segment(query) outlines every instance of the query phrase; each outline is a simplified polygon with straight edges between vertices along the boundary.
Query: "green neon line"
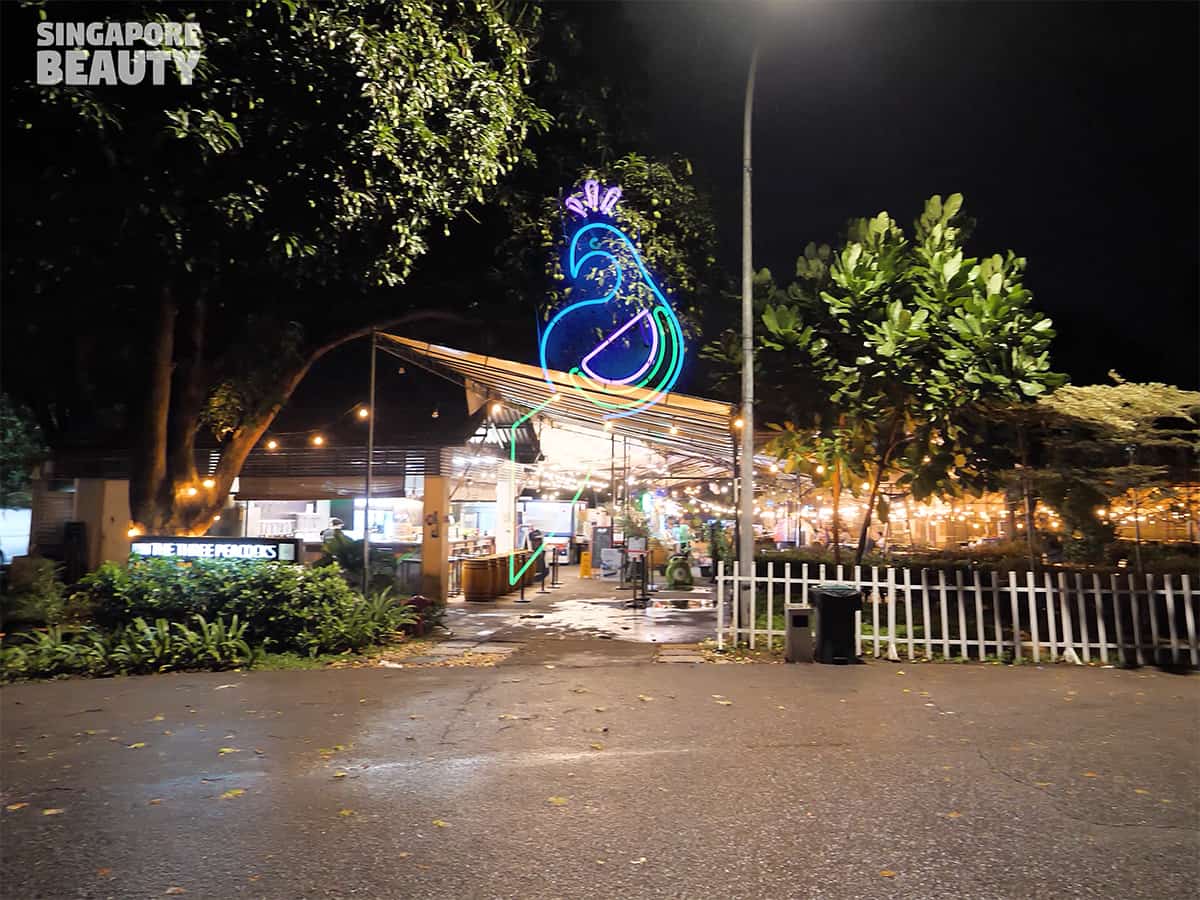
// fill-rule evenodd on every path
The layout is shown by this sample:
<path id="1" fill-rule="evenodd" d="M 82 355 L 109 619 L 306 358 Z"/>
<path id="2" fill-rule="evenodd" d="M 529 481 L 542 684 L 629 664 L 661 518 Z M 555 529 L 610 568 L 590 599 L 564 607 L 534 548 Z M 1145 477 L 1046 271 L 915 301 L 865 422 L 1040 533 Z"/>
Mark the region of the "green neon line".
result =
<path id="1" fill-rule="evenodd" d="M 553 395 L 512 424 L 510 428 L 510 483 L 514 497 L 513 501 L 515 504 L 515 455 L 516 429 L 554 401 Z M 514 575 L 515 559 L 515 549 L 509 553 L 509 585 L 513 585 L 537 559 L 546 546 L 544 542 L 524 565 Z M 571 501 L 574 504 L 590 482 L 590 471 L 585 481 Z M 513 536 L 515 546 L 516 532 L 516 526 L 514 519 Z"/>

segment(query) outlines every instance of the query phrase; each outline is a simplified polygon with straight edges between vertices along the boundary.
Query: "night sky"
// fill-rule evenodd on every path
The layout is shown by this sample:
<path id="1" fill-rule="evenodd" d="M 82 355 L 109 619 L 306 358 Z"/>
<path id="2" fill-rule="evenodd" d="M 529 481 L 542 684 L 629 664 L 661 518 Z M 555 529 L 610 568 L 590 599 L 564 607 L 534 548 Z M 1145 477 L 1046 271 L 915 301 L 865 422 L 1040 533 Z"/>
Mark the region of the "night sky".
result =
<path id="1" fill-rule="evenodd" d="M 763 33 L 754 133 L 754 260 L 786 283 L 805 242 L 835 240 L 848 218 L 887 211 L 908 227 L 930 194 L 964 193 L 966 213 L 978 221 L 970 249 L 979 254 L 1012 250 L 1028 259 L 1027 284 L 1059 330 L 1051 359 L 1077 383 L 1103 382 L 1110 367 L 1132 380 L 1160 380 L 1186 387 L 1200 385 L 1198 293 L 1198 48 L 1200 7 L 1190 3 L 789 3 L 764 8 L 718 3 L 630 3 L 623 8 L 645 46 L 614 48 L 614 60 L 636 51 L 647 70 L 655 152 L 687 155 L 712 192 L 718 213 L 724 264 L 736 278 L 740 270 L 740 135 L 745 72 L 755 26 Z"/>

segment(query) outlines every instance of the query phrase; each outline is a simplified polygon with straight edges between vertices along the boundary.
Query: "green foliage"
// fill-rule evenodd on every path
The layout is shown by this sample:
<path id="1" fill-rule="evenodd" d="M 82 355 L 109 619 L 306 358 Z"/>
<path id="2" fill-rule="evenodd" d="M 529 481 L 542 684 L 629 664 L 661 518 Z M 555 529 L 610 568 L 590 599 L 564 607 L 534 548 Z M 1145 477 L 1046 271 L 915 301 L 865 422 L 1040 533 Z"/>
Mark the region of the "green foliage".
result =
<path id="1" fill-rule="evenodd" d="M 0 392 L 0 509 L 13 508 L 28 508 L 31 504 L 30 483 L 31 469 L 46 456 L 47 448 L 40 428 L 27 409 L 12 402 L 7 394 Z"/>
<path id="2" fill-rule="evenodd" d="M 349 585 L 356 590 L 361 589 L 363 572 L 363 541 L 350 538 L 340 531 L 324 541 L 322 557 L 314 564 L 318 567 L 336 565 Z M 391 551 L 371 546 L 371 570 L 368 590 L 379 591 L 393 583 L 397 573 L 397 564 L 395 556 Z"/>
<path id="3" fill-rule="evenodd" d="M 196 628 L 161 618 L 148 622 L 140 617 L 109 635 L 91 626 L 63 628 L 57 626 L 21 635 L 0 651 L 0 676 L 6 679 L 79 674 L 85 675 L 139 674 L 191 669 L 219 670 L 252 665 L 256 656 L 244 637 L 247 627 L 234 616 L 228 622 L 220 619 L 210 622 L 198 615 L 193 617 Z"/>
<path id="4" fill-rule="evenodd" d="M 985 406 L 1026 404 L 1062 383 L 1063 377 L 1050 370 L 1048 344 L 1054 335 L 1050 320 L 1032 308 L 1032 295 L 1022 282 L 1025 261 L 1014 254 L 967 257 L 961 195 L 931 196 L 909 234 L 887 212 L 851 222 L 839 247 L 808 245 L 797 263 L 797 280 L 781 291 L 766 272 L 755 287 L 763 297 L 759 346 L 767 414 L 785 422 L 771 448 L 795 471 L 820 465 L 828 472 L 835 493 L 865 476 L 872 486 L 889 479 L 906 486 L 915 498 L 980 492 L 988 479 L 987 450 L 966 420 Z"/>
<path id="5" fill-rule="evenodd" d="M 238 638 L 279 651 L 294 651 L 311 655 L 359 649 L 387 637 L 416 618 L 409 604 L 384 590 L 365 600 L 349 587 L 336 564 L 315 569 L 273 562 L 217 560 L 197 560 L 185 563 L 162 559 L 132 559 L 126 569 L 109 562 L 82 580 L 75 598 L 101 627 L 113 629 L 139 619 L 183 623 L 201 617 L 242 623 Z"/>
<path id="6" fill-rule="evenodd" d="M 614 212 L 615 223 L 631 237 L 639 254 L 679 313 L 686 328 L 694 334 L 703 312 L 717 297 L 724 278 L 716 263 L 716 227 L 709 201 L 692 183 L 692 164 L 681 157 L 662 162 L 632 152 L 603 167 L 583 169 L 563 190 L 573 191 L 587 178 L 622 187 L 622 196 Z M 518 225 L 509 247 L 514 264 L 542 272 L 550 284 L 542 311 L 547 320 L 559 305 L 571 300 L 564 263 L 567 248 L 562 197 L 544 197 L 539 210 Z M 629 303 L 646 305 L 653 299 L 640 279 L 627 297 Z M 614 239 L 604 247 L 627 267 L 628 250 L 623 243 Z M 602 279 L 613 276 L 606 270 L 597 274 Z M 635 290 L 646 290 L 646 296 L 639 296 Z"/>
<path id="7" fill-rule="evenodd" d="M 60 566 L 54 561 L 38 557 L 25 559 L 9 568 L 9 578 L 5 593 L 0 598 L 0 631 L 9 631 L 19 627 L 54 625 L 61 624 L 67 616 L 66 600 L 63 585 L 59 577 Z"/>

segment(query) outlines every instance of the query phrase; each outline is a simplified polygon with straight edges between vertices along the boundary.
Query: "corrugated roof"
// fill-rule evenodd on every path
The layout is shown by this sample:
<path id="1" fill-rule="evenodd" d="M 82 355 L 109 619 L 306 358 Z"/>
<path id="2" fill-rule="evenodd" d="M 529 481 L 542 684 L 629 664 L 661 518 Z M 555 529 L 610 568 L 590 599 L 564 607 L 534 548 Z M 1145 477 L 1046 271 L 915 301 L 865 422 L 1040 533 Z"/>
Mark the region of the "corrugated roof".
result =
<path id="1" fill-rule="evenodd" d="M 557 396 L 540 414 L 564 424 L 642 441 L 670 454 L 727 466 L 732 454 L 730 424 L 734 414 L 731 404 L 678 393 L 663 394 L 653 405 L 630 417 L 610 420 L 608 430 L 594 402 L 612 399 L 599 391 L 590 390 L 564 372 L 550 370 L 548 379 L 541 368 L 497 357 L 478 354 L 389 334 L 380 334 L 380 347 L 414 364 L 454 373 L 475 391 L 486 390 L 489 396 L 515 408 L 530 410 Z M 648 399 L 654 393 L 644 389 L 627 394 L 627 399 Z"/>

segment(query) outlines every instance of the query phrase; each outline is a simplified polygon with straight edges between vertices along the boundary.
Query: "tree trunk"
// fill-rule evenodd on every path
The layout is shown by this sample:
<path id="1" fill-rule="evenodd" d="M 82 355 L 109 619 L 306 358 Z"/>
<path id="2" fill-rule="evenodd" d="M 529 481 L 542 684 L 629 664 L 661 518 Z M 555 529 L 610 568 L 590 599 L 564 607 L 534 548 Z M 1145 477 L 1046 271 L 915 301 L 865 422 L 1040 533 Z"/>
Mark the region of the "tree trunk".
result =
<path id="1" fill-rule="evenodd" d="M 860 564 L 865 551 L 870 522 L 877 500 L 879 488 L 883 476 L 896 449 L 900 422 L 900 418 L 895 418 L 893 423 L 884 452 L 880 459 L 871 487 L 868 501 L 860 531 L 855 560 L 856 565 Z"/>
<path id="2" fill-rule="evenodd" d="M 835 565 L 840 565 L 840 495 L 842 490 L 840 465 L 835 461 L 833 476 L 831 485 L 832 493 L 832 535 Z"/>
<path id="3" fill-rule="evenodd" d="M 135 470 L 151 474 L 158 489 L 150 494 L 142 493 L 150 478 L 131 479 L 131 505 L 135 526 L 144 533 L 160 533 L 166 535 L 204 535 L 222 509 L 234 481 L 248 457 L 314 364 L 329 352 L 350 341 L 370 334 L 375 330 L 426 321 L 465 323 L 459 315 L 433 310 L 417 312 L 349 332 L 313 349 L 301 363 L 280 379 L 276 399 L 261 414 L 238 425 L 219 447 L 220 458 L 209 489 L 198 480 L 194 463 L 194 442 L 207 388 L 203 377 L 204 307 L 197 305 L 189 322 L 188 357 L 179 370 L 180 381 L 175 392 L 176 409 L 171 409 L 171 379 L 174 324 L 177 310 L 172 299 L 167 322 L 160 323 L 153 359 L 154 377 L 146 412 L 154 412 L 154 442 L 144 440 L 135 455 Z M 172 465 L 168 478 L 168 460 Z"/>
<path id="4" fill-rule="evenodd" d="M 1024 509 L 1025 529 L 1031 569 L 1036 571 L 1038 567 L 1037 549 L 1030 480 L 1028 475 L 1029 461 L 1027 436 L 1024 424 L 1019 424 L 1017 428 L 1018 448 L 1021 461 L 1021 481 Z"/>
<path id="5" fill-rule="evenodd" d="M 170 284 L 162 287 L 153 343 L 151 347 L 147 389 L 141 429 L 131 458 L 130 507 L 135 527 L 144 532 L 158 531 L 167 517 L 169 496 L 164 494 L 167 481 L 167 454 L 175 323 L 177 316 L 177 307 Z"/>

